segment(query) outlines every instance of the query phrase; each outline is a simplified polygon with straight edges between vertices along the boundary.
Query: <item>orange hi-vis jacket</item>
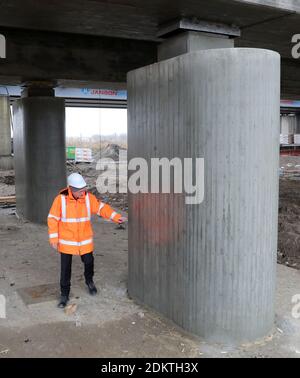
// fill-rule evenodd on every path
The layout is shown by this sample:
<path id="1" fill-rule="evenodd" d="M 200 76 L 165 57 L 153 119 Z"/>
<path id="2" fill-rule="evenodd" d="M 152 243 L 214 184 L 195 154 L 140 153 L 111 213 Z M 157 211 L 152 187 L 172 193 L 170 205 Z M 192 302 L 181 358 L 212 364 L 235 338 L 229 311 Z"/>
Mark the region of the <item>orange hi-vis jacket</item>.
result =
<path id="1" fill-rule="evenodd" d="M 49 242 L 54 243 L 58 243 L 58 251 L 62 253 L 77 255 L 83 255 L 92 252 L 94 248 L 93 243 L 93 232 L 91 222 L 91 215 L 96 214 L 106 219 L 109 219 L 117 223 L 121 216 L 117 213 L 108 205 L 98 200 L 93 194 L 86 192 L 85 196 L 76 200 L 73 196 L 70 188 L 64 188 L 55 199 L 51 207 L 48 217 Z"/>

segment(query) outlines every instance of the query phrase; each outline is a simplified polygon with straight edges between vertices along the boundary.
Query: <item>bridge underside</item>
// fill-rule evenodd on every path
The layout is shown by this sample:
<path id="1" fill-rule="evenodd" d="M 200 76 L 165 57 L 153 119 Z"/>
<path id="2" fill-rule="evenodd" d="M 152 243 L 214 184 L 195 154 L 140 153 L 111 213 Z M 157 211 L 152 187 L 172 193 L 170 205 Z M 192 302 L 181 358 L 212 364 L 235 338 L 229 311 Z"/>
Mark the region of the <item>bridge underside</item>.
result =
<path id="1" fill-rule="evenodd" d="M 128 71 L 153 63 L 157 60 L 157 46 L 164 40 L 158 36 L 160 29 L 170 21 L 183 17 L 195 18 L 206 21 L 234 25 L 241 29 L 241 37 L 235 40 L 235 46 L 242 47 L 265 48 L 279 52 L 282 58 L 281 92 L 282 98 L 299 99 L 300 75 L 300 60 L 293 59 L 291 55 L 292 44 L 291 39 L 293 35 L 299 33 L 300 15 L 300 5 L 290 0 L 212 0 L 186 1 L 156 0 L 142 4 L 134 0 L 121 1 L 105 0 L 89 1 L 67 0 L 54 6 L 53 1 L 45 0 L 38 8 L 33 6 L 32 0 L 11 0 L 8 5 L 4 2 L 0 2 L 0 33 L 6 35 L 7 45 L 7 60 L 0 60 L 0 84 L 19 84 L 29 80 L 54 80 L 57 86 L 77 87 L 81 85 L 87 87 L 95 86 L 99 87 L 124 88 Z"/>

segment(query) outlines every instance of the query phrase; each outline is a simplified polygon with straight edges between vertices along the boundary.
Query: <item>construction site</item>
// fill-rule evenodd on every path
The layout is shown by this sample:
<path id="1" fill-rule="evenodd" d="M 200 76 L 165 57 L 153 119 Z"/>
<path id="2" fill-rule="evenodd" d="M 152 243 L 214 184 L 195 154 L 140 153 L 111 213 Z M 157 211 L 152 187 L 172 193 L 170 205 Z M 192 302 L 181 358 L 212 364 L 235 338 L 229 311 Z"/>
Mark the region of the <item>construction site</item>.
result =
<path id="1" fill-rule="evenodd" d="M 0 358 L 49 358 L 300 358 L 300 0 L 228 0 L 170 1 L 106 0 L 66 1 L 0 0 Z M 93 265 L 89 277 L 87 257 L 93 255 Z M 71 260 L 69 268 L 63 266 L 63 254 Z"/>

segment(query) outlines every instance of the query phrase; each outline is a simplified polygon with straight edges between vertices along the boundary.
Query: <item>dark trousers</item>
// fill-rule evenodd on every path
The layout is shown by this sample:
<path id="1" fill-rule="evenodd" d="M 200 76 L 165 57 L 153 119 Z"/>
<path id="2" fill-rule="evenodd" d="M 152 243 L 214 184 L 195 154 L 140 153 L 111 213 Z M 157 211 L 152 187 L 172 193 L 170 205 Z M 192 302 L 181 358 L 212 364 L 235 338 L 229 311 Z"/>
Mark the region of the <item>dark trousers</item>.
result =
<path id="1" fill-rule="evenodd" d="M 61 253 L 61 274 L 60 279 L 61 295 L 69 296 L 71 284 L 72 257 L 72 254 L 67 254 Z M 84 273 L 85 281 L 87 284 L 93 281 L 94 269 L 94 259 L 93 252 L 87 254 L 81 255 L 81 259 L 84 264 Z"/>

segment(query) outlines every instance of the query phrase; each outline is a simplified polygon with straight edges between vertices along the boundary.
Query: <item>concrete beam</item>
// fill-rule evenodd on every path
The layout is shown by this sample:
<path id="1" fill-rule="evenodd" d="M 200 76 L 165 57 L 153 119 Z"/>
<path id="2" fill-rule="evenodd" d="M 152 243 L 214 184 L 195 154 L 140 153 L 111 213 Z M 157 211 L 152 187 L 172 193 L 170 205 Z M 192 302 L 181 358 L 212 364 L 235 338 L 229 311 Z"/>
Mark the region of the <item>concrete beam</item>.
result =
<path id="1" fill-rule="evenodd" d="M 293 99 L 300 100 L 300 60 L 282 59 L 281 80 L 281 97 L 284 99 Z"/>
<path id="2" fill-rule="evenodd" d="M 164 37 L 172 33 L 180 31 L 190 31 L 210 33 L 229 36 L 232 37 L 240 37 L 241 33 L 239 27 L 222 23 L 218 23 L 210 22 L 196 18 L 197 17 L 191 18 L 187 18 L 185 17 L 160 26 L 157 35 L 159 37 Z"/>
<path id="3" fill-rule="evenodd" d="M 300 12 L 300 5 L 299 1 L 295 0 L 233 0 L 238 3 L 242 3 L 252 5 L 275 8 L 285 10 L 285 11 Z"/>
<path id="4" fill-rule="evenodd" d="M 0 33 L 6 37 L 6 59 L 0 59 L 0 84 L 9 84 L 13 82 L 17 84 L 30 80 L 69 80 L 115 82 L 126 82 L 127 71 L 155 62 L 157 58 L 156 43 L 117 38 L 88 36 L 59 33 L 39 32 L 35 31 L 0 28 Z"/>

